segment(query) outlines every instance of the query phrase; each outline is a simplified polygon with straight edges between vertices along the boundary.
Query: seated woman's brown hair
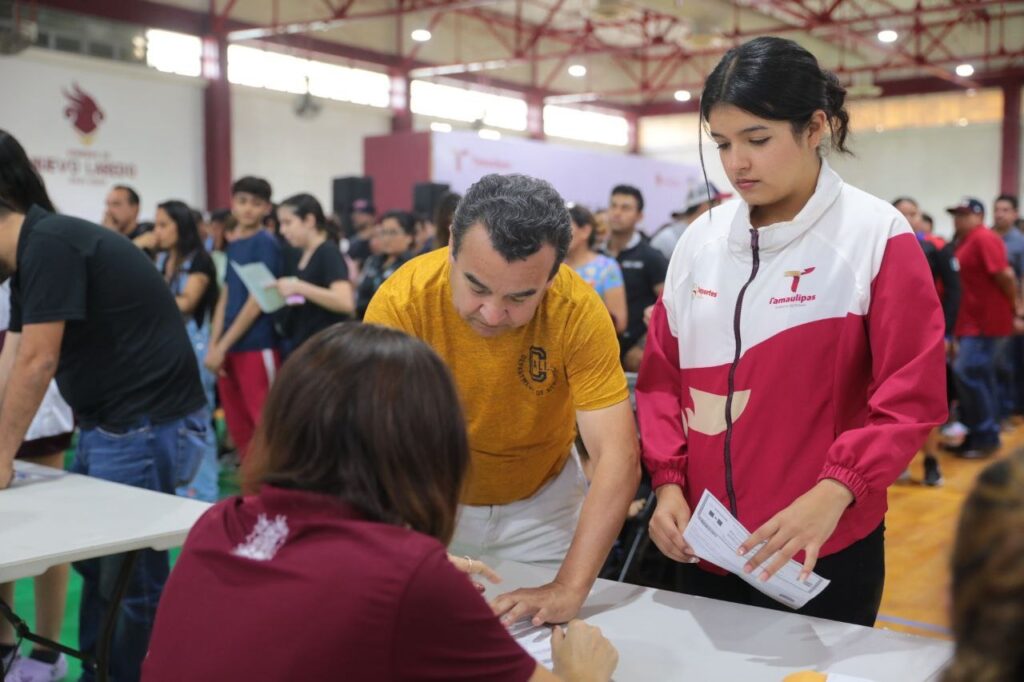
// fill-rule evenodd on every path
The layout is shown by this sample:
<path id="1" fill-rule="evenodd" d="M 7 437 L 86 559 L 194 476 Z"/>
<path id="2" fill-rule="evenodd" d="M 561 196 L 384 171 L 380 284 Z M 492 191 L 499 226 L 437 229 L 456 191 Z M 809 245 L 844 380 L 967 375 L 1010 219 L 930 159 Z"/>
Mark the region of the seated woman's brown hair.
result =
<path id="1" fill-rule="evenodd" d="M 944 678 L 945 682 L 1004 682 L 1024 680 L 1024 451 L 1018 451 L 1006 459 L 992 464 L 982 472 L 964 505 L 960 520 L 952 566 L 953 590 L 953 628 L 956 641 L 955 657 Z"/>
<path id="2" fill-rule="evenodd" d="M 370 519 L 411 528 L 448 544 L 454 531 L 455 514 L 469 459 L 464 422 L 454 384 L 445 365 L 426 344 L 393 329 L 345 322 L 331 327 L 308 339 L 284 364 L 271 389 L 245 466 L 246 491 L 252 492 L 261 484 L 332 495 L 355 506 Z"/>

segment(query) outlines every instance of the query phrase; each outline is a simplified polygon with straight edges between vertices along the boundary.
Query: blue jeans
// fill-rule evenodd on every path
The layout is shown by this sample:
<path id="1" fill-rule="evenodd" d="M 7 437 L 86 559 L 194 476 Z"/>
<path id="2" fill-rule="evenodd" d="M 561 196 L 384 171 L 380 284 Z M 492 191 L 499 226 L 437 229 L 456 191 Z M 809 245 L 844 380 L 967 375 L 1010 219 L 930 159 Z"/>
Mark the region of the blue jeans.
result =
<path id="1" fill-rule="evenodd" d="M 177 495 L 215 503 L 219 497 L 219 465 L 217 455 L 216 433 L 212 427 L 207 429 L 205 444 L 200 464 L 195 476 L 191 481 L 177 488 Z M 209 345 L 210 325 L 206 324 L 200 328 L 191 317 L 187 320 L 186 328 L 198 363 L 201 383 L 207 400 L 207 405 L 211 413 L 215 407 L 215 394 L 216 377 L 203 364 Z"/>
<path id="2" fill-rule="evenodd" d="M 1003 342 L 997 354 L 996 365 L 998 396 L 1000 408 L 1000 417 L 1004 419 L 1020 411 L 1022 395 L 1019 384 L 1024 377 L 1024 337 L 1014 336 L 1002 340 Z"/>
<path id="3" fill-rule="evenodd" d="M 969 444 L 973 447 L 986 447 L 998 445 L 1000 440 L 1000 415 L 999 392 L 996 368 L 997 357 L 1004 342 L 1004 337 L 960 337 L 958 354 L 954 366 L 961 412 L 961 420 L 969 429 Z"/>
<path id="4" fill-rule="evenodd" d="M 100 427 L 82 429 L 72 470 L 76 473 L 173 495 L 176 486 L 191 479 L 199 465 L 210 420 L 209 410 L 205 407 L 181 419 L 159 424 L 144 420 L 130 428 L 113 432 Z M 111 650 L 111 678 L 119 682 L 133 682 L 139 679 L 141 666 L 146 653 L 159 599 L 169 573 L 168 553 L 146 549 L 140 551 L 119 613 Z M 80 615 L 79 647 L 83 653 L 95 655 L 104 617 L 109 608 L 120 567 L 126 555 L 120 554 L 78 562 L 73 565 L 84 579 Z M 81 680 L 92 680 L 94 675 L 85 671 Z"/>

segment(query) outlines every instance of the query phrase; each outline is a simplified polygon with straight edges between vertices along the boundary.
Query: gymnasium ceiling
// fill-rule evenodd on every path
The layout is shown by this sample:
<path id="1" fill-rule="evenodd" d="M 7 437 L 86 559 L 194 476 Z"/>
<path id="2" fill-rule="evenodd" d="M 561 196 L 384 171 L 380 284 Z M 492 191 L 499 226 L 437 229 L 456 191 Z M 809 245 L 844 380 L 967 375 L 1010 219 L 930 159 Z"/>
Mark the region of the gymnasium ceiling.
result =
<path id="1" fill-rule="evenodd" d="M 790 37 L 812 51 L 826 67 L 837 71 L 858 97 L 997 85 L 1024 77 L 1024 1 L 964 0 L 444 0 L 95 0 L 93 6 L 109 6 L 108 15 L 122 10 L 138 20 L 142 6 L 149 16 L 173 18 L 176 27 L 192 16 L 210 30 L 228 32 L 231 41 L 246 44 L 275 43 L 295 53 L 326 52 L 346 61 L 410 72 L 413 78 L 470 80 L 548 98 L 548 102 L 593 102 L 648 113 L 693 109 L 694 101 L 679 103 L 673 96 L 682 89 L 698 94 L 703 78 L 728 47 L 761 34 Z M 414 29 L 429 29 L 433 38 L 420 44 L 409 37 Z M 970 77 L 957 76 L 956 66 L 969 63 L 975 71 Z M 571 77 L 568 66 L 584 65 L 586 76 Z M 80 2 L 43 0 L 41 4 L 70 7 Z M 879 32 L 896 31 L 895 42 L 881 42 Z"/>

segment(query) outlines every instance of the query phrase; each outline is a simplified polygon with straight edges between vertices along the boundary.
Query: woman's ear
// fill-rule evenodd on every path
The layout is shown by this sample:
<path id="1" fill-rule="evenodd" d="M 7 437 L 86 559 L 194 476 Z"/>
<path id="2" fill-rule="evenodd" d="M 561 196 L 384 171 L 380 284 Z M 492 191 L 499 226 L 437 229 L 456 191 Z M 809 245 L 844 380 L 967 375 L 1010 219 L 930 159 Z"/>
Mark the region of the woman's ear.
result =
<path id="1" fill-rule="evenodd" d="M 823 140 L 828 127 L 828 120 L 827 116 L 823 110 L 816 110 L 812 115 L 806 129 L 808 137 L 808 143 L 811 148 L 817 149 Z"/>

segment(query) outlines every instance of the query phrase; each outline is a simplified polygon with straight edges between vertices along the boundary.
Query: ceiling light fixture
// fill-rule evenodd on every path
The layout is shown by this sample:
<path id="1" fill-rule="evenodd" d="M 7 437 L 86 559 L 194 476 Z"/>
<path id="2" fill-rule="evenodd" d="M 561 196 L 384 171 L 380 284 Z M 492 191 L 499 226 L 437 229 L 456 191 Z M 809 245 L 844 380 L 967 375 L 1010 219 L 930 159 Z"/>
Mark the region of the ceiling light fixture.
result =
<path id="1" fill-rule="evenodd" d="M 577 78 L 581 78 L 585 76 L 587 72 L 587 70 L 585 66 L 581 64 L 572 64 L 568 69 L 569 75 Z"/>
<path id="2" fill-rule="evenodd" d="M 956 75 L 965 78 L 972 76 L 975 72 L 974 68 L 971 64 L 965 63 L 957 66 L 955 70 Z"/>
<path id="3" fill-rule="evenodd" d="M 881 42 L 886 43 L 891 43 L 896 42 L 899 36 L 897 32 L 889 29 L 879 31 L 877 35 L 877 39 Z"/>
<path id="4" fill-rule="evenodd" d="M 424 29 L 417 29 L 411 32 L 411 37 L 413 41 L 420 42 L 426 42 L 431 40 L 432 36 L 431 31 Z"/>
<path id="5" fill-rule="evenodd" d="M 674 94 L 674 99 L 679 102 L 687 102 L 691 100 L 692 96 L 690 92 L 686 90 L 677 90 Z"/>

